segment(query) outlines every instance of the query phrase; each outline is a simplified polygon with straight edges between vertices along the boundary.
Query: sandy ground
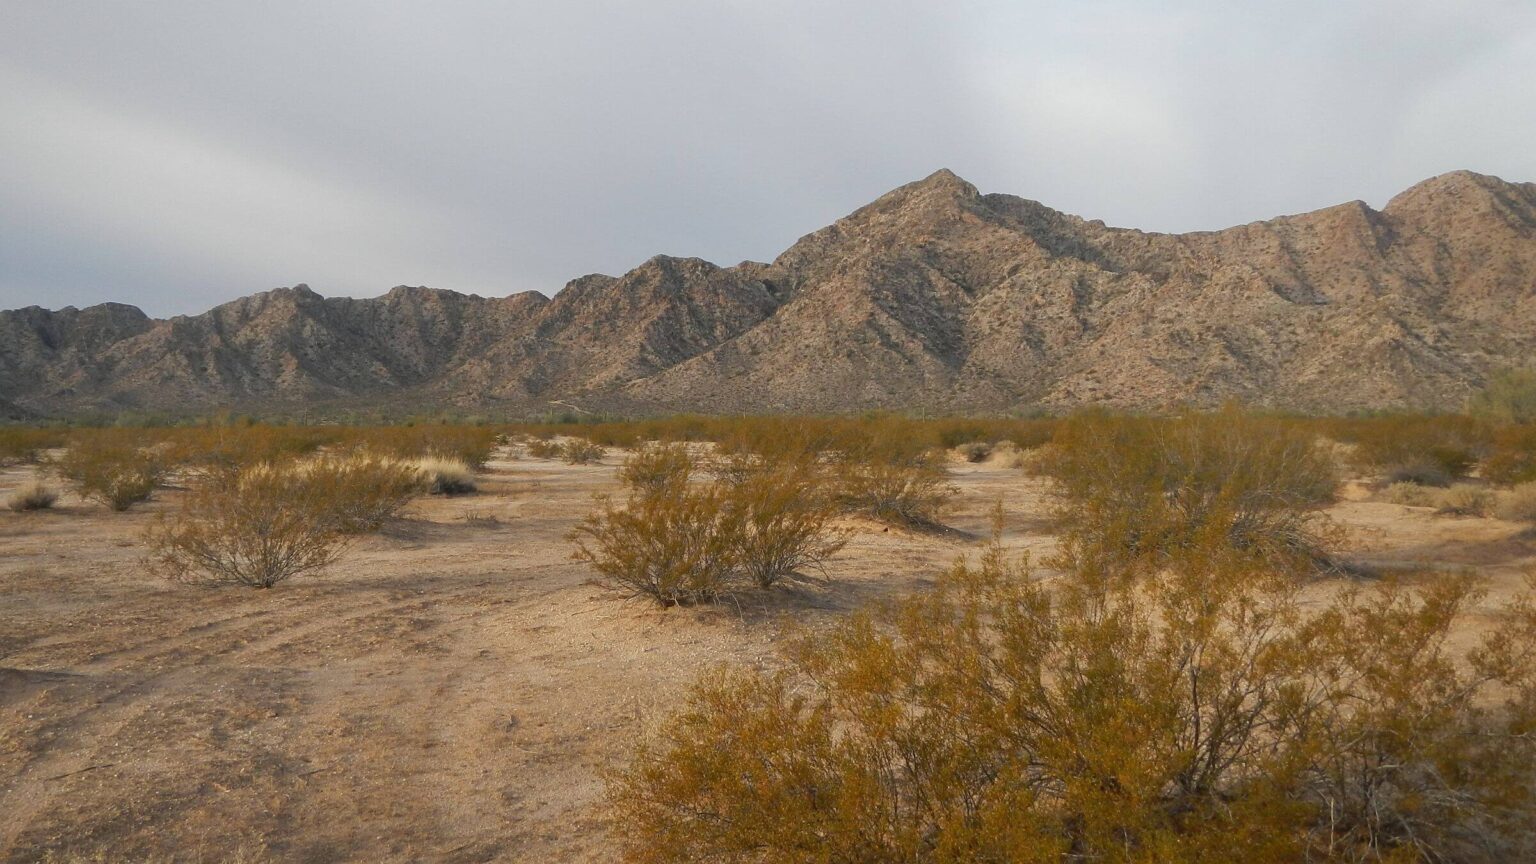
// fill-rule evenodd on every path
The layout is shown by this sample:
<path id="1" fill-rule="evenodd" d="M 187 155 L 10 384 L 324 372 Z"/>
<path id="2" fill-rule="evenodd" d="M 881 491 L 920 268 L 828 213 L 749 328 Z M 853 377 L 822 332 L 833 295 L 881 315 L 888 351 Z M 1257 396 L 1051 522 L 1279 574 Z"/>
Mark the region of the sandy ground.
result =
<path id="1" fill-rule="evenodd" d="M 615 855 L 601 816 L 602 769 L 619 763 L 631 742 L 701 671 L 722 663 L 774 664 L 778 643 L 795 628 L 824 626 L 863 603 L 919 590 L 959 555 L 974 553 L 988 529 L 990 508 L 1002 496 L 1007 512 L 1006 545 L 1048 552 L 1040 484 L 1001 464 L 954 466 L 960 493 L 947 534 L 910 533 L 861 522 L 847 550 L 829 567 L 830 583 L 753 597 L 736 607 L 660 611 L 597 586 L 563 539 L 599 492 L 616 490 L 614 453 L 600 465 L 574 467 L 544 460 L 494 461 L 477 496 L 421 500 L 324 574 L 261 590 L 175 586 L 144 572 L 141 533 L 157 514 L 175 505 L 175 490 L 123 515 L 67 496 L 53 513 L 0 513 L 0 863 L 46 859 L 219 861 L 242 852 L 259 861 L 611 861 Z M 1489 576 L 1496 603 L 1536 560 L 1536 540 L 1497 520 L 1439 517 L 1426 510 L 1372 502 L 1355 486 L 1332 514 L 1351 530 L 1351 557 L 1381 566 L 1473 567 Z M 30 467 L 0 470 L 0 498 L 31 476 Z"/>

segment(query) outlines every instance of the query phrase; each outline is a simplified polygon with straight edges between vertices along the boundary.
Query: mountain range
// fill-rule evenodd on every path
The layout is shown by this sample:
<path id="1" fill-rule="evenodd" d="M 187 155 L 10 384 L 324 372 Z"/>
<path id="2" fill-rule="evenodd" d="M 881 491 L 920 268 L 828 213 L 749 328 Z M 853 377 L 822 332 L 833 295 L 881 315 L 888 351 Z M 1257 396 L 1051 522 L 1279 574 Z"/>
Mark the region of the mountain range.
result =
<path id="1" fill-rule="evenodd" d="M 52 311 L 34 307 L 0 312 L 0 417 L 48 417 L 133 411 L 200 413 L 222 409 L 285 411 L 448 409 L 511 417 L 565 410 L 626 414 L 891 410 L 988 413 L 1092 405 L 1148 409 L 1231 400 L 1305 411 L 1456 407 L 1496 368 L 1536 363 L 1536 186 L 1458 170 L 1412 186 L 1377 211 L 1359 201 L 1217 231 L 1169 234 L 1110 227 L 1010 195 L 984 194 L 946 169 L 899 188 L 797 242 L 772 262 L 720 267 L 700 259 L 656 256 L 620 277 L 588 274 L 549 297 L 531 291 L 497 299 L 404 285 L 370 299 L 323 297 L 303 285 L 253 294 L 197 315 L 155 319 L 118 302 Z"/>

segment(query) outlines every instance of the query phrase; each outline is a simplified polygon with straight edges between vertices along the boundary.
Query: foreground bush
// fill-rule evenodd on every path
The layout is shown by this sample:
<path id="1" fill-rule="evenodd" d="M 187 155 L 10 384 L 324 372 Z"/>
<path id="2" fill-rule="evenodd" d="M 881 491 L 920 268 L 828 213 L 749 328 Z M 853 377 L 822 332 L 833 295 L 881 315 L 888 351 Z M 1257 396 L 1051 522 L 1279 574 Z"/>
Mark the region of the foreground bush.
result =
<path id="1" fill-rule="evenodd" d="M 266 589 L 294 576 L 313 572 L 335 562 L 348 544 L 338 517 L 337 490 L 330 485 L 336 475 L 322 470 L 297 470 L 293 467 L 265 464 L 210 475 L 187 496 L 178 515 L 149 530 L 150 565 L 169 578 L 184 582 L 231 583 Z"/>
<path id="2" fill-rule="evenodd" d="M 57 502 L 58 496 L 54 490 L 40 481 L 35 480 L 24 484 L 16 489 L 7 500 L 7 508 L 15 512 L 23 512 L 49 509 Z"/>
<path id="3" fill-rule="evenodd" d="M 1321 604 L 1302 605 L 1290 574 L 1233 568 L 1226 556 L 1186 557 L 1183 568 L 1155 574 L 1093 567 L 1070 571 L 1052 588 L 993 549 L 975 568 L 960 564 L 931 591 L 881 614 L 861 616 L 793 647 L 786 672 L 723 672 L 701 681 L 686 702 L 609 782 L 612 821 L 631 862 L 871 862 L 1070 861 L 1219 862 L 1531 860 L 1536 713 L 1536 608 L 1522 600 L 1470 651 L 1454 651 L 1448 635 L 1480 593 L 1468 579 L 1445 578 L 1418 591 L 1390 581 Z"/>
<path id="4" fill-rule="evenodd" d="M 124 511 L 134 504 L 148 500 L 165 475 L 166 467 L 163 456 L 134 437 L 112 434 L 110 429 L 95 434 L 80 436 L 72 440 L 64 454 L 53 465 L 54 472 L 69 481 L 82 496 L 105 503 L 114 511 Z"/>
<path id="5" fill-rule="evenodd" d="M 618 478 L 622 484 L 640 494 L 659 494 L 667 491 L 685 488 L 696 468 L 696 462 L 685 443 L 650 442 L 641 445 L 623 461 L 617 473 Z"/>
<path id="6" fill-rule="evenodd" d="M 1295 571 L 1310 568 L 1323 559 L 1334 538 L 1317 511 L 1333 501 L 1339 477 L 1333 457 L 1311 433 L 1275 420 L 1230 408 L 1214 414 L 1188 414 L 1173 418 L 1118 417 L 1105 414 L 1083 414 L 1061 424 L 1049 448 L 1035 463 L 1036 469 L 1052 479 L 1059 502 L 1054 513 L 1069 559 L 1159 568 L 1193 549 L 1220 549 L 1252 562 Z"/>

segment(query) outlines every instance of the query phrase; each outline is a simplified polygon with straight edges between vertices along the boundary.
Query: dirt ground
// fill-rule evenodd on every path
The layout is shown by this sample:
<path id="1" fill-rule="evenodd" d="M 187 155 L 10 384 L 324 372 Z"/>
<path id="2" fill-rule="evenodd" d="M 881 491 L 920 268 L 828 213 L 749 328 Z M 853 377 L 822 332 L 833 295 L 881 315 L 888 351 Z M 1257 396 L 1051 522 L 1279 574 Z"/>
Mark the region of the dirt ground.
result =
<path id="1" fill-rule="evenodd" d="M 177 503 L 174 489 L 123 515 L 67 496 L 53 512 L 0 513 L 0 863 L 44 860 L 577 862 L 614 860 L 601 811 L 602 770 L 619 763 L 631 742 L 701 671 L 721 663 L 776 663 L 777 645 L 794 628 L 824 626 L 861 604 L 921 589 L 958 556 L 975 552 L 988 530 L 990 509 L 1001 496 L 1008 514 L 1004 540 L 1011 547 L 1048 552 L 1041 485 L 1002 463 L 954 466 L 958 500 L 946 533 L 911 533 L 860 521 L 848 549 L 829 566 L 829 583 L 749 598 L 739 606 L 662 611 L 606 591 L 571 555 L 565 534 L 591 507 L 593 493 L 616 490 L 614 451 L 601 465 L 577 466 L 531 459 L 495 461 L 473 497 L 422 500 L 323 574 L 263 590 L 177 586 L 145 573 L 141 535 L 147 524 Z M 1351 530 L 1350 558 L 1382 567 L 1474 568 L 1490 577 L 1492 604 L 1519 586 L 1522 571 L 1536 563 L 1536 541 L 1514 524 L 1372 502 L 1356 483 L 1332 515 Z M 32 475 L 30 467 L 0 470 L 0 498 Z"/>

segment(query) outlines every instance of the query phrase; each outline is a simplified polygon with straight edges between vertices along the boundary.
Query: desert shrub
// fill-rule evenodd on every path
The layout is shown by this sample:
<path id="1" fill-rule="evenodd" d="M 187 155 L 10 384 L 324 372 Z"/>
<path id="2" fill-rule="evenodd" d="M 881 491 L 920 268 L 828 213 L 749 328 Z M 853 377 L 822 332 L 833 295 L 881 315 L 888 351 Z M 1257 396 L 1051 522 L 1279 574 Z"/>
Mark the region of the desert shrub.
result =
<path id="1" fill-rule="evenodd" d="M 1352 460 L 1359 469 L 1386 474 L 1390 479 L 1441 486 L 1466 475 L 1487 451 L 1491 434 L 1488 424 L 1478 419 L 1455 415 L 1393 415 L 1378 417 L 1339 419 L 1323 426 L 1329 436 L 1353 445 Z"/>
<path id="2" fill-rule="evenodd" d="M 844 461 L 837 466 L 835 478 L 837 500 L 845 510 L 864 514 L 881 521 L 904 526 L 931 526 L 939 523 L 951 499 L 959 491 L 949 480 L 943 465 L 934 459 L 924 457 L 905 462 L 881 461 Z"/>
<path id="3" fill-rule="evenodd" d="M 178 515 L 149 529 L 150 565 L 172 580 L 188 582 L 232 583 L 266 589 L 293 576 L 314 572 L 336 561 L 348 542 L 337 519 L 337 490 L 330 485 L 334 473 L 265 464 L 211 474 L 189 492 Z"/>
<path id="4" fill-rule="evenodd" d="M 339 430 L 314 427 L 277 426 L 258 423 L 214 422 L 202 426 L 165 430 L 159 434 L 163 441 L 162 452 L 167 463 L 185 467 L 195 472 L 210 471 L 217 472 L 252 465 L 285 461 L 312 453 L 324 445 L 335 443 L 342 436 Z"/>
<path id="5" fill-rule="evenodd" d="M 1508 484 L 1536 481 L 1536 423 L 1501 428 L 1494 433 L 1490 454 L 1484 463 L 1482 473 L 1485 479 L 1495 483 Z"/>
<path id="6" fill-rule="evenodd" d="M 1455 477 L 1442 463 L 1435 461 L 1420 461 L 1408 464 L 1395 465 L 1388 469 L 1385 475 L 1385 481 L 1390 485 L 1406 484 L 1427 487 L 1445 488 L 1451 485 Z"/>
<path id="7" fill-rule="evenodd" d="M 1500 519 L 1536 523 L 1536 482 L 1527 482 L 1516 486 L 1503 494 L 1497 505 L 1496 512 Z"/>
<path id="8" fill-rule="evenodd" d="M 822 570 L 824 563 L 845 546 L 848 536 L 831 527 L 840 510 L 833 497 L 825 490 L 819 469 L 814 463 L 792 463 L 754 472 L 738 481 L 725 483 L 722 498 L 727 517 L 717 524 L 737 534 L 727 539 L 733 547 L 736 569 L 744 580 L 760 588 L 769 588 L 788 578 L 812 570 Z"/>
<path id="9" fill-rule="evenodd" d="M 1317 511 L 1333 501 L 1338 481 L 1337 468 L 1329 451 L 1310 433 L 1277 420 L 1231 408 L 1208 414 L 1191 413 L 1172 418 L 1120 417 L 1099 413 L 1082 414 L 1061 423 L 1051 445 L 1036 463 L 1036 469 L 1052 479 L 1058 501 L 1053 514 L 1062 535 L 1064 554 L 1074 559 L 1140 563 L 1155 568 L 1193 548 L 1216 548 L 1276 567 L 1307 570 L 1321 561 L 1334 532 Z"/>
<path id="10" fill-rule="evenodd" d="M 27 427 L 0 427 L 0 466 L 20 462 L 38 462 L 45 450 L 62 446 L 65 442 L 65 438 L 61 431 L 54 429 Z"/>
<path id="11" fill-rule="evenodd" d="M 39 481 L 35 480 L 23 484 L 14 491 L 7 500 L 7 507 L 14 512 L 22 512 L 49 509 L 57 502 L 58 494 L 50 487 Z"/>
<path id="12" fill-rule="evenodd" d="M 1471 413 L 1508 423 L 1536 423 L 1536 369 L 1501 369 L 1490 374 L 1483 390 L 1469 401 L 1468 407 Z"/>
<path id="13" fill-rule="evenodd" d="M 1383 491 L 1383 496 L 1388 502 L 1405 506 L 1422 507 L 1433 507 L 1438 506 L 1438 499 L 1437 490 L 1419 484 L 1406 482 L 1397 482 L 1389 485 Z"/>
<path id="14" fill-rule="evenodd" d="M 405 460 L 434 457 L 461 461 L 474 470 L 482 469 L 493 454 L 502 434 L 494 427 L 440 423 L 419 423 L 414 424 L 350 430 L 349 437 L 353 443 L 363 449 Z"/>
<path id="15" fill-rule="evenodd" d="M 736 568 L 735 528 L 728 523 L 734 516 L 726 509 L 719 489 L 709 487 L 677 490 L 672 494 L 637 494 L 630 497 L 626 506 L 620 507 L 607 499 L 569 535 L 576 546 L 573 558 L 591 564 L 610 585 L 651 599 L 663 607 L 712 601 L 730 592 Z"/>
<path id="16" fill-rule="evenodd" d="M 1487 516 L 1493 511 L 1496 501 L 1496 496 L 1492 490 L 1482 486 L 1471 484 L 1456 484 L 1449 488 L 1438 492 L 1435 501 L 1437 512 L 1443 515 L 1470 516 Z"/>
<path id="17" fill-rule="evenodd" d="M 1390 579 L 1319 606 L 1298 602 L 1299 584 L 1287 574 L 1185 560 L 1152 575 L 1074 568 L 1050 586 L 993 547 L 975 567 L 959 563 L 933 590 L 796 642 L 783 671 L 724 671 L 707 676 L 608 782 L 612 822 L 630 862 L 1212 861 L 1219 862 L 1527 860 L 1531 847 L 1536 746 L 1527 731 L 1536 723 L 1536 609 L 1523 599 L 1471 650 L 1452 649 L 1451 629 L 1480 594 L 1470 579 L 1440 578 L 1417 591 Z"/>
<path id="18" fill-rule="evenodd" d="M 166 471 L 163 455 L 134 436 L 109 434 L 117 430 L 101 430 L 99 434 L 81 435 L 73 438 L 64 454 L 53 463 L 52 468 L 61 477 L 69 481 L 83 497 L 100 501 L 116 511 L 123 511 L 135 504 L 149 499 L 154 489 L 162 480 Z"/>
<path id="19" fill-rule="evenodd" d="M 576 465 L 585 465 L 600 461 L 605 454 L 605 448 L 585 438 L 574 437 L 566 440 L 560 450 L 560 456 L 567 464 Z"/>
<path id="20" fill-rule="evenodd" d="M 650 442 L 641 445 L 623 461 L 618 471 L 618 478 L 625 486 L 644 494 L 660 494 L 668 490 L 685 488 L 696 469 L 696 462 L 685 443 Z"/>
<path id="21" fill-rule="evenodd" d="M 971 463 L 979 463 L 985 461 L 993 451 L 994 447 L 993 443 L 982 441 L 972 441 L 958 445 L 955 449 L 962 458 Z"/>
<path id="22" fill-rule="evenodd" d="M 755 461 L 738 476 L 722 475 L 706 482 L 689 483 L 698 466 L 683 445 L 651 445 L 635 453 L 621 469 L 621 478 L 631 491 L 627 505 L 620 509 L 607 499 L 570 536 L 577 545 L 575 558 L 592 564 L 612 585 L 649 597 L 665 607 L 715 600 L 748 585 L 766 589 L 810 570 L 818 570 L 846 544 L 847 536 L 832 525 L 840 510 L 824 488 L 818 464 L 798 462 L 770 466 Z M 748 464 L 738 457 L 732 464 Z"/>
<path id="23" fill-rule="evenodd" d="M 289 465 L 282 468 L 325 492 L 324 520 L 328 526 L 344 534 L 365 533 L 378 530 L 386 520 L 395 517 L 412 499 L 426 490 L 426 480 L 413 464 L 364 452 L 337 455 L 326 455 Z"/>
<path id="24" fill-rule="evenodd" d="M 417 473 L 429 494 L 450 496 L 468 494 L 478 491 L 473 470 L 462 460 L 448 457 L 430 456 L 411 459 L 408 463 Z"/>
<path id="25" fill-rule="evenodd" d="M 524 445 L 526 453 L 533 458 L 551 459 L 560 458 L 563 454 L 563 447 L 558 441 L 534 437 L 528 439 Z"/>

